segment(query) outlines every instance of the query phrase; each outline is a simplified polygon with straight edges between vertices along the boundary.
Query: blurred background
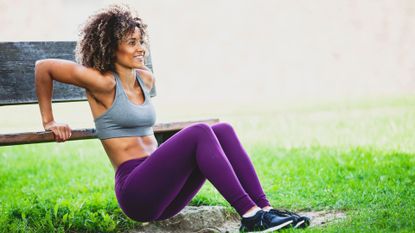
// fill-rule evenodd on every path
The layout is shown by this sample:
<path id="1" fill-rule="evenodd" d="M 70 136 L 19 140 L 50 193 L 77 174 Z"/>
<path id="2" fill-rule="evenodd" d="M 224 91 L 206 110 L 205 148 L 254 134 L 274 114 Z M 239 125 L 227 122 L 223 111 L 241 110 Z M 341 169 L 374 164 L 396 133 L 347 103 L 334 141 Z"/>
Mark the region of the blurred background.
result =
<path id="1" fill-rule="evenodd" d="M 415 86 L 415 0 L 336 0 L 295 1 L 279 0 L 230 0 L 192 1 L 188 0 L 170 1 L 158 0 L 106 1 L 52 0 L 24 1 L 20 0 L 10 1 L 0 0 L 0 41 L 12 41 L 77 40 L 80 25 L 95 11 L 112 3 L 126 3 L 135 9 L 148 25 L 154 70 L 157 80 L 157 96 L 152 99 L 158 111 L 157 121 L 188 120 L 244 112 L 252 114 L 295 106 L 333 102 L 339 105 L 345 102 L 414 95 Z M 38 105 L 14 107 L 1 107 L 0 133 L 18 131 L 24 129 L 42 130 Z M 69 123 L 73 127 L 94 127 L 88 102 L 71 104 L 54 104 L 55 120 Z M 6 116 L 11 112 L 15 113 L 16 117 Z"/>
<path id="2" fill-rule="evenodd" d="M 152 100 L 157 112 L 157 123 L 215 118 L 231 123 L 254 165 L 263 187 L 273 206 L 295 211 L 342 211 L 347 215 L 347 220 L 310 231 L 317 232 L 415 232 L 415 59 L 415 0 L 146 0 L 123 1 L 93 0 L 0 0 L 0 41 L 76 41 L 80 25 L 94 12 L 113 3 L 126 3 L 136 10 L 148 26 L 157 94 Z M 132 226 L 118 208 L 113 191 L 113 168 L 97 138 L 88 140 L 0 147 L 0 232 L 120 232 Z M 37 104 L 11 107 L 0 106 L 0 133 L 32 131 L 43 131 L 39 108 Z M 55 120 L 69 124 L 73 129 L 95 127 L 87 101 L 78 103 L 65 103 L 53 104 Z M 229 205 L 212 184 L 206 183 L 191 205 Z"/>

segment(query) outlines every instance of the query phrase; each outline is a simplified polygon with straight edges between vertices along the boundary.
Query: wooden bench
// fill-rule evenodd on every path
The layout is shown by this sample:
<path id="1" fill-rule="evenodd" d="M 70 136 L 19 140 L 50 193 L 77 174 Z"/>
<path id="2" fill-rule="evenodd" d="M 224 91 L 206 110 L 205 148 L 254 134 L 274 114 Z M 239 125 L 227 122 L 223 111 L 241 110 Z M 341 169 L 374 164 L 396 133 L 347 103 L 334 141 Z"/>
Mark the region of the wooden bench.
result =
<path id="1" fill-rule="evenodd" d="M 74 51 L 76 42 L 72 41 L 48 41 L 44 42 L 0 42 L 0 106 L 28 104 L 37 104 L 37 97 L 35 92 L 34 73 L 34 65 L 36 60 L 47 58 L 60 58 L 74 61 Z M 38 132 L 24 132 L 9 134 L 0 134 L 0 146 L 48 142 L 55 141 L 52 131 L 42 131 Z M 85 94 L 85 89 L 72 85 L 53 81 L 53 94 L 52 103 L 63 102 L 88 101 Z M 180 130 L 193 123 L 202 122 L 210 125 L 220 121 L 216 118 L 193 121 L 158 123 L 153 127 L 155 135 L 159 145 Z M 72 136 L 67 140 L 77 140 L 97 138 L 95 128 L 72 129 Z M 153 71 L 151 56 L 151 52 L 145 61 L 146 66 Z M 0 110 L 0 114 L 8 114 Z"/>

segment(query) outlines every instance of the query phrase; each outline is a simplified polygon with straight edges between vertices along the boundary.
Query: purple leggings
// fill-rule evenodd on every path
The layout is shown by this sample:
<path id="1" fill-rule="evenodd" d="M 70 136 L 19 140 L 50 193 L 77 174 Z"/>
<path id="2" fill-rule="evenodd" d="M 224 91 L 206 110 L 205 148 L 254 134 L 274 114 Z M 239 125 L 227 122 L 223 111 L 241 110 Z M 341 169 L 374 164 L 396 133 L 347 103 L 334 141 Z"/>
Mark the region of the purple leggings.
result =
<path id="1" fill-rule="evenodd" d="M 205 123 L 195 123 L 184 128 L 163 142 L 151 155 L 141 158 L 129 160 L 121 164 L 117 169 L 115 175 L 115 191 L 118 202 L 122 210 L 128 217 L 137 221 L 145 222 L 162 220 L 172 217 L 181 211 L 197 193 L 207 179 L 237 211 L 241 216 L 248 210 L 256 205 L 262 208 L 269 205 L 253 166 L 246 152 L 242 146 L 233 128 L 229 123 L 221 122 L 210 126 Z"/>

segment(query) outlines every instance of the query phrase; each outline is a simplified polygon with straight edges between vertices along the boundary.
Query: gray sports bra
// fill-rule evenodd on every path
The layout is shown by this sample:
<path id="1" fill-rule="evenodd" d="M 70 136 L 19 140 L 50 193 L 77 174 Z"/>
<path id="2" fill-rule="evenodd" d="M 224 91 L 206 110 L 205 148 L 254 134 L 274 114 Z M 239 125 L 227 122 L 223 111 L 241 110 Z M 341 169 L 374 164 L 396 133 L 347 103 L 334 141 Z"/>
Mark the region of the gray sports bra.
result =
<path id="1" fill-rule="evenodd" d="M 120 137 L 139 136 L 152 135 L 154 134 L 152 126 L 156 123 L 156 113 L 150 97 L 156 96 L 155 84 L 149 92 L 137 71 L 136 73 L 136 79 L 144 95 L 145 100 L 143 104 L 139 105 L 132 103 L 128 98 L 123 88 L 119 77 L 117 73 L 113 72 L 115 79 L 116 79 L 115 98 L 111 107 L 106 110 L 103 114 L 94 119 L 97 137 L 102 140 L 104 139 Z"/>

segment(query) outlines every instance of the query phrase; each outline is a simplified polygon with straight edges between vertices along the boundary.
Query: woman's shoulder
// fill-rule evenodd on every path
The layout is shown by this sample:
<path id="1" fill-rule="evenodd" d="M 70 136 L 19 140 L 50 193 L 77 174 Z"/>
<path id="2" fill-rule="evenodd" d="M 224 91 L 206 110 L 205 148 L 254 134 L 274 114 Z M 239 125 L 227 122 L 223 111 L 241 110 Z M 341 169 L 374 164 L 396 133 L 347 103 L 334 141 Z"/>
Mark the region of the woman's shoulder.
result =
<path id="1" fill-rule="evenodd" d="M 99 102 L 103 102 L 99 100 L 101 100 L 103 96 L 113 96 L 110 94 L 115 92 L 115 89 L 116 83 L 115 76 L 110 72 L 104 72 L 106 73 L 101 73 L 96 76 L 97 82 L 99 82 L 101 87 L 99 90 L 96 90 L 86 89 L 86 93 L 90 95 L 92 97 Z"/>
<path id="2" fill-rule="evenodd" d="M 151 90 L 155 81 L 155 78 L 151 70 L 148 70 L 144 68 L 139 68 L 141 69 L 136 69 L 136 71 L 142 79 L 144 83 L 148 89 L 149 90 Z"/>

